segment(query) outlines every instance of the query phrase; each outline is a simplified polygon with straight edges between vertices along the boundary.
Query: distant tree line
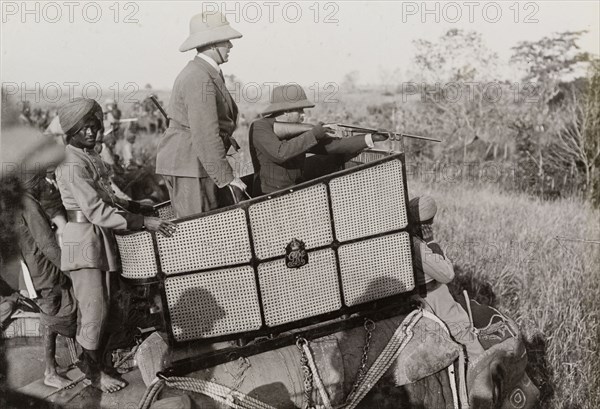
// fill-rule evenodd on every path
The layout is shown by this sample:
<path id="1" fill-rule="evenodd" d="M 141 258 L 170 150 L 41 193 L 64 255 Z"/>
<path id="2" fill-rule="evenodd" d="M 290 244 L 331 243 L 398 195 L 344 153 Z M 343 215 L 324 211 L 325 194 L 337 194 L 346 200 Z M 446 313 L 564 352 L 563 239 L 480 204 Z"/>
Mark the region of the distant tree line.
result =
<path id="1" fill-rule="evenodd" d="M 430 143 L 410 142 L 411 153 L 422 161 L 496 161 L 515 170 L 508 187 L 547 197 L 576 194 L 583 196 L 596 206 L 600 205 L 600 74 L 599 57 L 582 51 L 577 44 L 584 31 L 557 33 L 536 41 L 522 41 L 514 47 L 509 67 L 503 67 L 496 53 L 489 50 L 478 32 L 450 29 L 435 42 L 414 40 L 416 51 L 409 80 L 396 85 L 396 94 L 393 102 L 369 104 L 366 120 L 376 121 L 375 125 L 400 131 L 438 137 L 444 141 L 439 147 Z M 342 84 L 355 86 L 356 73 L 350 73 Z M 383 95 L 391 88 L 387 83 Z"/>

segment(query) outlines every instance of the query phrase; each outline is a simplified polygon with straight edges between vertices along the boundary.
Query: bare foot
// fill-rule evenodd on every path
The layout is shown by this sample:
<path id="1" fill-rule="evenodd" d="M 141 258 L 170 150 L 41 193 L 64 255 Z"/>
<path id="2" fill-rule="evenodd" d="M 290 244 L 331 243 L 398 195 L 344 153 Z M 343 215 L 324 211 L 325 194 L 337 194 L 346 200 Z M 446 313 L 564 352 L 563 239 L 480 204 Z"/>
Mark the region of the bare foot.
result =
<path id="1" fill-rule="evenodd" d="M 111 393 L 116 392 L 127 386 L 127 383 L 116 378 L 110 376 L 104 372 L 100 372 L 100 375 L 98 380 L 92 383 L 93 386 L 99 389 L 103 392 L 107 393 Z"/>
<path id="2" fill-rule="evenodd" d="M 52 387 L 59 389 L 69 389 L 74 386 L 73 382 L 69 379 L 59 375 L 56 373 L 45 374 L 44 381 L 44 385 Z"/>

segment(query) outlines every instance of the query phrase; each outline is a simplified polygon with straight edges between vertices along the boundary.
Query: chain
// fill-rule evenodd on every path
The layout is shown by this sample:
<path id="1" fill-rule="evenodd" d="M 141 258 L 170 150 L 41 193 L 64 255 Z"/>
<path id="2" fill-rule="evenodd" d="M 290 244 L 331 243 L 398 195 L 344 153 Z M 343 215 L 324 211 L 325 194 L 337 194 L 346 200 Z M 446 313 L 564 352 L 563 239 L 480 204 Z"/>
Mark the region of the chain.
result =
<path id="1" fill-rule="evenodd" d="M 368 360 L 368 355 L 373 332 L 376 326 L 374 320 L 366 319 L 364 324 L 365 332 L 365 343 L 363 347 L 363 353 L 360 366 L 357 372 L 357 376 L 352 389 L 348 397 L 352 396 L 360 385 L 366 373 L 366 369 Z"/>
<path id="2" fill-rule="evenodd" d="M 298 338 L 296 345 L 302 355 L 300 361 L 302 370 L 304 374 L 304 402 L 303 409 L 311 409 L 314 407 L 311 406 L 313 383 L 313 375 L 308 365 L 308 360 L 302 346 L 309 342 L 304 338 Z"/>

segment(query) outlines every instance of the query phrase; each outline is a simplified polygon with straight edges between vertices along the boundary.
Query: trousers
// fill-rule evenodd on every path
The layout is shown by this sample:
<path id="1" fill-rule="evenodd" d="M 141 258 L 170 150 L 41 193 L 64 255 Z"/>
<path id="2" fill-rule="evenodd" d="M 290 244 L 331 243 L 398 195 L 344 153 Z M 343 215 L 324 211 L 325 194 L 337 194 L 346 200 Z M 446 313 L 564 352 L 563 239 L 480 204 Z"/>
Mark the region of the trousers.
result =
<path id="1" fill-rule="evenodd" d="M 182 177 L 178 176 L 163 175 L 168 190 L 172 205 L 176 218 L 180 218 L 213 210 L 218 208 L 217 191 L 217 186 L 211 178 Z"/>
<path id="2" fill-rule="evenodd" d="M 441 284 L 435 290 L 428 292 L 426 297 L 423 300 L 427 309 L 428 309 L 442 320 L 447 326 L 453 338 L 459 343 L 465 346 L 467 353 L 467 357 L 472 360 L 476 356 L 481 354 L 485 351 L 476 336 L 471 329 L 471 325 L 469 317 L 467 313 L 459 303 L 455 301 L 449 291 L 447 285 Z"/>
<path id="3" fill-rule="evenodd" d="M 98 269 L 81 269 L 68 272 L 72 282 L 74 296 L 78 303 L 79 319 L 77 330 L 76 340 L 84 349 L 91 350 L 97 350 L 101 347 L 100 343 L 104 327 L 108 316 L 110 291 L 109 274 Z"/>

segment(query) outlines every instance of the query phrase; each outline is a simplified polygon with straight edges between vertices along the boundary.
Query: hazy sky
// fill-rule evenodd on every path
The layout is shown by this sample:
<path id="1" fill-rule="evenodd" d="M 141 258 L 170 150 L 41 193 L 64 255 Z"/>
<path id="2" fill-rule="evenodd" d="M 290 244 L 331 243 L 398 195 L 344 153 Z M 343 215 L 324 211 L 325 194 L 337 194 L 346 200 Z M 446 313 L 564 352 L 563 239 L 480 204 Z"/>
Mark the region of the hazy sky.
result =
<path id="1" fill-rule="evenodd" d="M 476 2 L 305 2 L 259 2 L 204 2 L 204 8 L 225 10 L 232 26 L 244 34 L 243 39 L 235 40 L 229 63 L 223 66 L 225 74 L 234 74 L 245 82 L 296 82 L 307 84 L 341 80 L 345 73 L 356 70 L 360 72 L 359 83 L 379 83 L 382 70 L 407 72 L 414 51 L 412 40 L 422 38 L 433 40 L 451 27 L 476 30 L 482 33 L 488 46 L 507 61 L 510 54 L 510 47 L 523 40 L 535 40 L 557 31 L 585 29 L 589 31 L 580 44 L 584 50 L 600 54 L 600 1 Z M 63 2 L 29 2 L 24 10 L 21 1 L 2 1 L 1 81 L 39 83 L 41 88 L 50 83 L 78 82 L 74 89 L 93 82 L 106 88 L 116 83 L 122 92 L 127 82 L 136 82 L 140 87 L 149 82 L 156 88 L 169 89 L 175 77 L 189 59 L 193 58 L 195 52 L 179 53 L 178 48 L 187 36 L 190 16 L 202 11 L 203 3 L 195 1 L 79 2 L 70 7 Z"/>

